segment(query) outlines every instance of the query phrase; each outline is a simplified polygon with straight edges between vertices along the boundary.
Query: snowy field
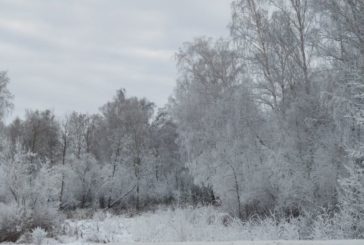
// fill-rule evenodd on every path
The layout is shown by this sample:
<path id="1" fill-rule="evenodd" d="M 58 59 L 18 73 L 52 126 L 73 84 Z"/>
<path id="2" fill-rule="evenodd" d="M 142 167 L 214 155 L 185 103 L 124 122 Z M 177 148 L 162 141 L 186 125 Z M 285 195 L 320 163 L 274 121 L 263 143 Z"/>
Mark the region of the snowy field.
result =
<path id="1" fill-rule="evenodd" d="M 194 242 L 172 243 L 173 242 L 165 243 L 146 243 L 126 242 L 110 243 L 110 245 L 166 245 L 170 244 L 181 245 L 208 245 L 206 244 L 213 245 L 364 245 L 364 240 L 332 240 L 330 241 L 245 241 L 223 242 Z M 78 242 L 73 242 L 71 243 L 67 243 L 67 245 L 71 245 L 104 244 L 102 243 Z M 53 241 L 46 241 L 42 244 L 48 245 L 57 244 Z M 7 243 L 2 244 L 5 245 L 12 245 Z"/>
<path id="2" fill-rule="evenodd" d="M 358 240 L 338 240 L 336 241 L 246 241 L 224 242 L 196 242 L 174 243 L 143 243 L 127 242 L 113 243 L 109 245 L 166 245 L 170 244 L 183 245 L 207 245 L 205 244 L 214 245 L 363 245 L 364 241 Z M 95 244 L 93 243 L 87 243 L 77 242 L 75 243 L 71 243 L 68 245 L 78 245 Z"/>
<path id="3" fill-rule="evenodd" d="M 356 240 L 358 241 L 352 240 L 343 240 L 341 241 L 246 241 L 224 242 L 196 242 L 174 243 L 158 243 L 158 245 L 178 244 L 183 245 L 203 245 L 207 244 L 214 245 L 363 245 L 364 241 Z M 135 243 L 129 243 L 125 242 L 127 243 L 115 243 L 112 245 L 117 245 L 119 244 L 124 245 L 128 245 L 128 244 L 132 245 L 134 244 L 135 245 Z M 144 245 L 156 245 L 156 243 L 139 243 L 137 244 Z"/>
<path id="4" fill-rule="evenodd" d="M 331 240 L 326 235 L 327 226 L 323 225 L 312 231 L 312 236 L 305 237 L 306 241 L 301 240 L 303 235 L 302 226 L 303 222 L 293 219 L 288 222 L 277 223 L 275 219 L 271 218 L 256 221 L 242 222 L 212 207 L 204 207 L 195 209 L 191 208 L 177 209 L 163 209 L 139 215 L 114 215 L 110 213 L 99 211 L 87 218 L 87 212 L 77 212 L 72 215 L 73 219 L 66 219 L 56 234 L 50 235 L 41 239 L 43 245 L 58 245 L 63 244 L 70 245 L 103 244 L 121 245 L 144 244 L 159 244 L 164 245 L 171 244 L 202 245 L 206 244 L 219 245 L 330 245 L 364 245 L 364 240 L 339 240 Z M 34 237 L 29 234 L 22 237 L 19 243 L 30 244 L 34 241 Z M 11 245 L 11 243 L 4 243 L 0 245 Z"/>
<path id="5" fill-rule="evenodd" d="M 167 209 L 131 216 L 115 215 L 105 212 L 97 212 L 88 218 L 84 217 L 85 213 L 75 213 L 73 219 L 68 219 L 64 221 L 58 234 L 52 238 L 46 238 L 42 239 L 42 245 L 63 244 L 73 245 L 90 244 L 166 244 L 175 244 L 198 245 L 208 244 L 219 245 L 287 245 L 291 244 L 296 245 L 364 245 L 364 241 L 329 240 L 324 231 L 327 227 L 323 226 L 317 229 L 309 239 L 313 239 L 315 241 L 297 241 L 302 238 L 302 224 L 296 220 L 292 220 L 288 222 L 276 223 L 275 219 L 267 219 L 255 222 L 251 221 L 244 223 L 227 215 L 211 207 L 204 207 L 195 209 L 191 208 L 181 209 Z M 24 238 L 23 242 L 28 243 L 33 240 Z"/>

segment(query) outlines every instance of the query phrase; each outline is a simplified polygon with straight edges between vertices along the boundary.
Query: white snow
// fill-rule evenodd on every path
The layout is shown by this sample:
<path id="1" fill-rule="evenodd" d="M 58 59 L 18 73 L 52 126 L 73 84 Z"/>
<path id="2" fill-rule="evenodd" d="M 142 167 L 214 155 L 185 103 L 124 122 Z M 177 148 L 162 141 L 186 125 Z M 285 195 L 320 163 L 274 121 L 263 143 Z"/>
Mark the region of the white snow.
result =
<path id="1" fill-rule="evenodd" d="M 174 243 L 168 242 L 170 243 L 146 243 L 132 242 L 128 242 L 108 243 L 111 245 L 364 245 L 364 240 L 331 240 L 329 241 L 245 241 L 223 242 L 192 242 Z M 77 241 L 64 244 L 71 245 L 88 245 L 105 244 L 103 243 L 94 243 L 90 242 Z M 51 245 L 55 244 L 54 241 L 47 241 L 42 244 L 47 245 Z M 5 243 L 1 245 L 13 245 L 11 244 Z"/>
<path id="2" fill-rule="evenodd" d="M 223 225 L 218 218 L 220 214 L 215 209 L 207 208 L 194 209 L 158 210 L 157 211 L 131 217 L 113 215 L 109 213 L 101 212 L 96 212 L 91 218 L 69 219 L 65 221 L 57 238 L 48 238 L 43 241 L 42 245 L 58 245 L 62 244 L 69 245 L 104 244 L 119 245 L 166 245 L 170 244 L 179 245 L 364 245 L 364 240 L 345 240 L 309 241 L 300 241 L 294 240 L 296 236 L 296 230 L 285 226 L 279 226 L 269 223 L 243 224 L 233 220 L 229 225 Z M 11 243 L 4 243 L 0 245 L 11 245 Z"/>
<path id="3" fill-rule="evenodd" d="M 173 243 L 133 243 L 129 242 L 125 243 L 114 243 L 110 245 L 167 245 L 171 244 L 180 245 L 362 245 L 364 244 L 364 240 L 337 240 L 335 241 L 246 241 L 224 242 L 195 242 Z"/>
<path id="4" fill-rule="evenodd" d="M 117 216 L 107 213 L 97 212 L 92 219 L 71 220 L 67 220 L 63 226 L 63 236 L 58 237 L 58 241 L 52 240 L 48 240 L 43 244 L 66 244 L 70 245 L 93 244 L 132 245 L 166 245 L 170 244 L 197 245 L 203 245 L 207 244 L 216 245 L 364 245 L 364 240 L 350 241 L 339 240 L 317 241 L 294 241 L 295 231 L 291 229 L 286 230 L 287 235 L 283 236 L 285 240 L 279 240 L 279 236 L 272 233 L 277 232 L 283 232 L 277 230 L 272 226 L 266 224 L 255 227 L 254 225 L 246 226 L 241 226 L 236 223 L 232 223 L 227 227 L 221 224 L 216 218 L 211 222 L 211 216 L 219 214 L 208 208 L 201 208 L 196 210 L 184 209 L 158 211 L 154 213 L 146 213 L 133 217 Z M 206 223 L 206 217 L 209 217 L 211 223 Z M 267 241 L 257 241 L 257 239 L 262 240 Z"/>

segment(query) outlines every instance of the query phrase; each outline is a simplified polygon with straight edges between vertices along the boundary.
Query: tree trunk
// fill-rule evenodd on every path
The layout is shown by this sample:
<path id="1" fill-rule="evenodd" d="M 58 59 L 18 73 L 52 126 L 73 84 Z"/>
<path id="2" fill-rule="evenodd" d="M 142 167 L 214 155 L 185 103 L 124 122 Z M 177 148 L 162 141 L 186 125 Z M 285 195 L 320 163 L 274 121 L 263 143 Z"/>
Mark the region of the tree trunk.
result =
<path id="1" fill-rule="evenodd" d="M 63 197 L 64 193 L 65 179 L 64 173 L 62 173 L 61 190 L 60 189 L 59 205 L 59 209 L 62 209 L 63 207 Z M 65 166 L 65 161 L 67 150 L 67 139 L 65 134 L 64 136 L 63 143 L 62 158 L 62 165 Z"/>
<path id="2" fill-rule="evenodd" d="M 139 211 L 140 209 L 140 165 L 141 161 L 140 157 L 136 157 L 134 160 L 135 176 L 137 180 L 136 187 L 136 210 Z"/>
<path id="3" fill-rule="evenodd" d="M 234 178 L 234 186 L 236 194 L 237 200 L 238 216 L 241 219 L 243 219 L 242 208 L 241 210 L 241 205 L 240 190 L 238 181 L 235 169 L 229 162 L 228 164 L 232 170 Z"/>
<path id="4" fill-rule="evenodd" d="M 63 173 L 62 175 L 62 179 L 61 186 L 60 194 L 59 203 L 60 201 L 59 205 L 59 209 L 62 209 L 63 207 L 63 198 L 64 190 L 65 180 L 64 182 L 65 177 Z"/>

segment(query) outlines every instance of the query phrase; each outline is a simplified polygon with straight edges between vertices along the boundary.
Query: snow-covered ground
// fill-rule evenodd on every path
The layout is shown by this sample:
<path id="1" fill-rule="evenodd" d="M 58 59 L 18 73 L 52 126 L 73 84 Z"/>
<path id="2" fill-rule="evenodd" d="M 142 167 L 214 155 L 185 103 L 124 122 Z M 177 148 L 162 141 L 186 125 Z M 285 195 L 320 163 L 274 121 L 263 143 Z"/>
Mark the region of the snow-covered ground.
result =
<path id="1" fill-rule="evenodd" d="M 288 245 L 337 245 L 341 244 L 358 245 L 364 245 L 364 241 L 331 241 L 293 241 L 299 239 L 299 225 L 294 221 L 277 225 L 274 220 L 268 220 L 261 222 L 242 223 L 238 220 L 233 219 L 229 220 L 227 214 L 221 213 L 214 208 L 204 207 L 206 208 L 192 209 L 160 210 L 131 217 L 113 215 L 109 213 L 100 212 L 95 214 L 92 219 L 68 220 L 64 223 L 62 233 L 57 242 L 72 245 L 99 243 L 122 244 L 169 244 L 177 242 L 182 242 L 189 245 L 198 245 L 210 243 L 217 245 Z M 49 244 L 53 244 L 51 240 Z"/>
<path id="2" fill-rule="evenodd" d="M 294 220 L 280 224 L 275 223 L 274 219 L 269 219 L 258 222 L 243 223 L 211 207 L 203 207 L 205 208 L 191 209 L 193 208 L 170 210 L 172 209 L 160 210 L 131 217 L 113 215 L 109 213 L 101 212 L 95 213 L 92 218 L 86 218 L 82 216 L 75 215 L 73 219 L 69 219 L 64 222 L 56 238 L 47 238 L 43 241 L 43 245 L 54 245 L 58 244 L 75 245 L 98 244 L 127 245 L 156 245 L 178 244 L 189 245 L 203 245 L 207 244 L 218 245 L 364 245 L 364 240 L 352 241 L 337 240 L 317 241 L 296 241 L 300 238 L 299 231 L 299 224 Z"/>
<path id="3" fill-rule="evenodd" d="M 364 241 L 362 240 L 337 240 L 335 241 L 245 241 L 223 242 L 196 242 L 174 243 L 158 243 L 158 245 L 167 245 L 173 244 L 180 245 L 363 245 Z M 114 245 L 135 245 L 135 243 L 114 243 L 116 244 L 111 244 Z M 157 245 L 156 243 L 138 243 L 138 245 Z"/>
<path id="4" fill-rule="evenodd" d="M 132 242 L 128 242 L 108 243 L 111 245 L 364 245 L 364 240 L 331 240 L 329 241 L 244 241 L 222 242 L 194 242 L 172 243 L 173 242 L 165 243 L 148 243 Z M 104 244 L 102 243 L 95 243 L 79 241 L 67 243 L 67 245 L 88 245 Z M 43 243 L 43 245 L 51 245 L 58 244 L 53 240 L 48 240 Z M 2 245 L 13 245 L 11 244 L 5 243 Z"/>

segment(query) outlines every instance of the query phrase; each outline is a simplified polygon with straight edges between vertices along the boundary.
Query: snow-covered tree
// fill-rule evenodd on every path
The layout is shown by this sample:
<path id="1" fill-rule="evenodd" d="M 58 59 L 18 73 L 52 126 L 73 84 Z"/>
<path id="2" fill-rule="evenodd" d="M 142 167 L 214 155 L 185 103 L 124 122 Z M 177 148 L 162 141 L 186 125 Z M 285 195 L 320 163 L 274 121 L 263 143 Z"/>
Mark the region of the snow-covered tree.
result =
<path id="1" fill-rule="evenodd" d="M 37 111 L 27 111 L 25 120 L 22 123 L 22 130 L 23 130 L 21 142 L 25 150 L 35 154 L 44 161 L 48 160 L 53 164 L 57 162 L 60 154 L 59 129 L 59 124 L 56 120 L 54 115 L 50 110 L 41 111 L 35 110 Z"/>
<path id="2" fill-rule="evenodd" d="M 8 110 L 11 109 L 13 105 L 11 101 L 13 96 L 12 95 L 8 89 L 9 79 L 6 72 L 2 71 L 0 71 L 0 121 L 2 121 L 6 113 L 10 111 Z"/>
<path id="3" fill-rule="evenodd" d="M 140 195 L 141 183 L 144 178 L 152 174 L 150 157 L 152 157 L 150 143 L 150 126 L 154 105 L 145 99 L 129 98 L 125 98 L 125 90 L 119 90 L 115 99 L 102 107 L 103 120 L 102 126 L 104 135 L 101 139 L 107 148 L 104 154 L 104 159 L 112 165 L 111 179 L 115 180 L 120 177 L 115 175 L 118 173 L 118 167 L 128 171 L 128 175 L 134 179 L 132 182 L 135 187 L 135 206 L 138 211 L 140 208 Z M 111 184 L 111 194 L 113 196 L 114 188 Z M 109 204 L 113 201 L 110 196 Z"/>

